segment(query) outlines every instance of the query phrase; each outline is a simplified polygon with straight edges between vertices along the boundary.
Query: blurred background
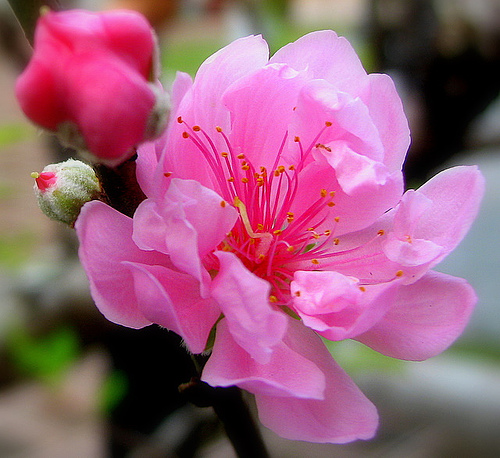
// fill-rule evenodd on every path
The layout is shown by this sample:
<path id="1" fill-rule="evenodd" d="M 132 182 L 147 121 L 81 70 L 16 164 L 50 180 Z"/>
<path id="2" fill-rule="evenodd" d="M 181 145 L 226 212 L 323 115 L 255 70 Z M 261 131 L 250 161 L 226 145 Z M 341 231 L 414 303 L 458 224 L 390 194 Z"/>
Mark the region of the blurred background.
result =
<path id="1" fill-rule="evenodd" d="M 500 0 L 113 0 L 61 1 L 65 8 L 105 9 L 122 7 L 138 9 L 152 21 L 160 37 L 164 82 L 167 87 L 178 69 L 193 74 L 207 56 L 237 37 L 261 32 L 274 50 L 308 32 L 328 27 L 347 37 L 359 53 L 368 71 L 389 72 L 396 82 L 410 121 L 413 140 L 406 166 L 408 186 L 413 188 L 438 171 L 455 164 L 478 164 L 487 180 L 487 192 L 479 217 L 465 240 L 436 270 L 467 278 L 480 298 L 469 327 L 456 344 L 444 354 L 422 363 L 406 363 L 383 357 L 353 342 L 331 345 L 332 353 L 376 405 L 381 415 L 380 434 L 372 441 L 339 446 L 286 441 L 263 428 L 263 435 L 273 457 L 500 457 L 500 241 L 500 83 Z M 231 457 L 235 455 L 211 409 L 194 408 L 178 395 L 177 385 L 190 379 L 190 365 L 175 335 L 155 327 L 135 331 L 110 324 L 98 313 L 89 296 L 86 278 L 77 260 L 74 232 L 42 216 L 33 197 L 31 173 L 69 154 L 27 122 L 18 107 L 13 92 L 14 81 L 29 57 L 29 48 L 6 0 L 0 2 L 0 457 Z"/>

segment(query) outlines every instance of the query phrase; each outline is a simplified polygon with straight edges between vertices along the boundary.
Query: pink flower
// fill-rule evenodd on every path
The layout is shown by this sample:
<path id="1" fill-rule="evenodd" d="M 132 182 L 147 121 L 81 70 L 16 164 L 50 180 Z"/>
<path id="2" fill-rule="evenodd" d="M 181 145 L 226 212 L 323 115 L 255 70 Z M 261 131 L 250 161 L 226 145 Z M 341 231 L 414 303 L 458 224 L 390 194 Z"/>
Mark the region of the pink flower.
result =
<path id="1" fill-rule="evenodd" d="M 156 81 L 156 40 L 151 27 L 139 13 L 124 11 L 97 13 L 74 10 L 65 12 L 48 12 L 42 15 L 37 25 L 33 58 L 17 82 L 16 91 L 22 109 L 32 121 L 50 131 L 58 133 L 62 141 L 77 149 L 90 151 L 94 160 L 115 166 L 134 154 L 133 147 L 144 140 L 159 133 L 163 127 L 162 119 L 166 110 L 165 99 Z"/>
<path id="2" fill-rule="evenodd" d="M 180 334 L 193 354 L 205 350 L 211 329 L 216 325 L 216 337 L 201 379 L 214 386 L 237 385 L 254 394 L 262 423 L 286 438 L 340 443 L 373 437 L 378 423 L 376 409 L 332 358 L 318 335 L 334 340 L 356 339 L 383 353 L 403 359 L 422 360 L 445 350 L 462 331 L 477 299 L 466 281 L 429 270 L 460 242 L 475 217 L 483 191 L 483 178 L 475 167 L 458 167 L 439 174 L 418 190 L 404 193 L 401 167 L 409 142 L 408 123 L 391 79 L 385 75 L 367 75 L 349 43 L 329 30 L 310 34 L 278 51 L 269 61 L 266 42 L 255 36 L 237 40 L 208 59 L 200 68 L 193 83 L 186 74 L 179 74 L 172 88 L 172 113 L 169 127 L 162 139 L 139 148 L 138 179 L 147 196 L 130 219 L 97 200 L 84 206 L 76 225 L 81 244 L 80 253 L 98 308 L 112 321 L 136 328 L 155 322 Z"/>

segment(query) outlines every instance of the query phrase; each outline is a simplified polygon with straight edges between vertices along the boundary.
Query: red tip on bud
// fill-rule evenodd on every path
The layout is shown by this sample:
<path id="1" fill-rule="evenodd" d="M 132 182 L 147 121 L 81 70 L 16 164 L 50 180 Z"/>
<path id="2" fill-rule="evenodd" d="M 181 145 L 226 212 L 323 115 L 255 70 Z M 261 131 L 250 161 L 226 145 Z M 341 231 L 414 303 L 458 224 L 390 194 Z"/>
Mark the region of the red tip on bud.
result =
<path id="1" fill-rule="evenodd" d="M 44 172 L 38 173 L 34 172 L 32 175 L 33 178 L 35 178 L 36 185 L 41 192 L 45 192 L 49 188 L 55 185 L 57 179 L 55 173 L 51 172 Z"/>

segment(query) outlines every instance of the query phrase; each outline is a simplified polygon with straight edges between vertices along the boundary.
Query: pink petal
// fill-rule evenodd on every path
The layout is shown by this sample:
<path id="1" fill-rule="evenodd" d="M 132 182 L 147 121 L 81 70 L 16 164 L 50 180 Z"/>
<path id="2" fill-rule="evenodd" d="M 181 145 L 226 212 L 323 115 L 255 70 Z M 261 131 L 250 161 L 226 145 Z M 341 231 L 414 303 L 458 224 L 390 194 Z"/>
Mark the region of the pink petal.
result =
<path id="1" fill-rule="evenodd" d="M 314 333 L 297 322 L 292 322 L 289 327 L 289 337 L 286 342 L 290 348 L 317 365 L 323 372 L 326 378 L 325 398 L 321 400 L 293 397 L 275 396 L 265 393 L 255 393 L 255 397 L 261 422 L 266 426 L 284 438 L 324 443 L 344 443 L 360 439 L 369 439 L 373 437 L 376 431 L 378 423 L 378 417 L 375 406 L 368 400 L 350 378 L 335 362 L 326 348 L 318 337 Z"/>
<path id="2" fill-rule="evenodd" d="M 364 332 L 378 322 L 393 305 L 397 285 L 393 283 L 384 284 L 359 286 L 358 280 L 333 271 L 296 271 L 291 286 L 291 294 L 293 298 L 293 308 L 302 319 L 304 325 L 314 330 L 320 335 L 330 340 L 342 340 L 353 337 Z"/>
<path id="3" fill-rule="evenodd" d="M 138 156 L 136 162 L 136 177 L 141 189 L 147 197 L 154 197 L 159 195 L 159 184 L 162 183 L 161 177 L 157 178 L 155 176 L 157 172 L 158 162 L 157 153 L 159 140 L 142 143 L 137 149 Z M 166 186 L 169 182 L 165 179 L 165 184 Z"/>
<path id="4" fill-rule="evenodd" d="M 155 95 L 147 82 L 127 66 L 105 54 L 98 55 L 94 52 L 93 56 L 85 55 L 74 56 L 65 73 L 66 80 L 65 85 L 69 116 L 79 127 L 86 141 L 87 148 L 93 153 L 113 165 L 115 160 L 122 161 L 125 153 L 144 139 L 149 118 L 155 104 Z M 114 102 L 109 104 L 103 104 L 103 99 L 108 99 Z M 127 116 L 122 115 L 127 112 Z"/>
<path id="5" fill-rule="evenodd" d="M 355 94 L 366 77 L 366 73 L 356 53 L 348 41 L 343 37 L 338 37 L 333 31 L 325 30 L 310 33 L 278 50 L 271 59 L 270 63 L 285 63 L 298 71 L 307 70 L 310 74 L 312 79 L 324 79 L 333 84 L 340 90 Z"/>
<path id="6" fill-rule="evenodd" d="M 325 377 L 316 365 L 291 348 L 283 342 L 279 342 L 274 348 L 267 363 L 262 364 L 257 361 L 235 341 L 229 327 L 228 320 L 224 319 L 217 324 L 216 339 L 212 353 L 203 370 L 202 380 L 213 386 L 229 386 L 236 385 L 250 392 L 278 396 L 292 396 L 301 398 L 324 399 Z"/>
<path id="7" fill-rule="evenodd" d="M 270 284 L 266 281 L 250 272 L 234 254 L 229 252 L 218 251 L 214 253 L 220 261 L 219 271 L 212 284 L 212 295 L 217 301 L 228 322 L 228 327 L 235 341 L 259 363 L 264 364 L 270 360 L 275 346 L 281 341 L 287 326 L 287 320 L 285 314 L 273 308 L 269 303 Z"/>
<path id="8" fill-rule="evenodd" d="M 417 190 L 433 202 L 432 207 L 420 219 L 414 231 L 415 238 L 430 240 L 439 245 L 444 247 L 447 253 L 453 250 L 463 238 L 469 229 L 477 214 L 484 191 L 484 178 L 476 166 L 462 166 L 448 169 L 438 174 Z"/>
<path id="9" fill-rule="evenodd" d="M 215 127 L 217 125 L 228 127 L 227 123 L 223 123 L 223 119 L 228 119 L 228 113 L 220 102 L 224 94 L 232 83 L 264 66 L 268 60 L 268 46 L 261 36 L 251 36 L 237 39 L 208 58 L 200 67 L 196 75 L 193 87 L 193 105 L 195 112 L 195 117 L 193 121 L 205 128 Z M 188 116 L 179 110 L 179 116 Z"/>
<path id="10" fill-rule="evenodd" d="M 80 259 L 89 279 L 92 296 L 98 308 L 110 321 L 134 328 L 138 328 L 151 324 L 138 308 L 132 275 L 122 261 L 131 261 L 148 264 L 160 263 L 162 258 L 158 254 L 150 253 L 139 250 L 132 240 L 132 219 L 118 212 L 100 201 L 91 201 L 83 207 L 75 225 L 80 244 L 79 253 Z"/>
<path id="11" fill-rule="evenodd" d="M 228 150 L 221 136 L 215 136 L 215 128 L 219 126 L 228 132 L 230 128 L 230 115 L 228 110 L 221 102 L 223 95 L 232 83 L 264 66 L 268 60 L 268 50 L 267 43 L 261 37 L 251 36 L 235 41 L 211 56 L 202 64 L 196 75 L 194 84 L 179 103 L 175 116 L 169 128 L 169 140 L 162 158 L 162 167 L 164 172 L 172 172 L 178 177 L 197 180 L 202 184 L 216 189 L 216 182 L 207 167 L 193 167 L 193 164 L 205 163 L 204 157 L 190 139 L 183 138 L 182 134 L 187 130 L 187 126 L 176 121 L 177 117 L 182 117 L 188 126 L 200 125 L 210 136 L 215 137 L 216 145 L 219 152 Z"/>
<path id="12" fill-rule="evenodd" d="M 407 119 L 404 112 L 401 100 L 395 88 L 393 81 L 388 75 L 380 74 L 370 74 L 366 80 L 366 84 L 361 93 L 360 97 L 367 107 L 371 118 L 377 129 L 384 148 L 384 164 L 388 167 L 390 171 L 396 171 L 401 170 L 410 142 L 410 134 Z"/>
<path id="13" fill-rule="evenodd" d="M 353 195 L 358 190 L 368 186 L 384 186 L 391 176 L 385 165 L 380 162 L 375 161 L 361 154 L 357 153 L 347 146 L 345 142 L 340 141 L 328 144 L 331 151 L 322 151 L 322 153 L 335 172 L 339 185 L 344 192 L 349 195 Z"/>
<path id="14" fill-rule="evenodd" d="M 198 283 L 193 277 L 162 266 L 151 266 L 130 262 L 124 264 L 129 266 L 134 278 L 134 284 L 139 308 L 143 315 L 149 320 L 175 332 L 183 338 L 189 350 L 194 353 L 200 353 L 204 351 L 212 327 L 215 323 L 220 313 L 214 299 L 202 299 L 199 293 L 200 288 Z"/>
<path id="15" fill-rule="evenodd" d="M 205 296 L 209 278 L 208 273 L 201 263 L 201 258 L 214 249 L 220 243 L 235 224 L 237 216 L 236 210 L 228 205 L 221 206 L 222 198 L 213 191 L 202 186 L 196 181 L 188 180 L 172 179 L 171 184 L 166 194 L 163 202 L 159 203 L 149 200 L 143 201 L 139 206 L 134 217 L 134 240 L 141 249 L 148 250 L 155 250 L 168 254 L 173 264 L 180 270 L 191 275 L 199 281 Z"/>
<path id="16" fill-rule="evenodd" d="M 337 87 L 323 80 L 313 80 L 306 83 L 296 103 L 295 117 L 293 125 L 293 136 L 299 136 L 304 147 L 313 146 L 317 143 L 330 146 L 331 142 L 341 142 L 354 151 L 373 160 L 381 162 L 384 157 L 383 146 L 377 129 L 366 106 L 358 97 L 339 91 Z M 318 139 L 317 136 L 323 128 L 323 132 Z M 330 126 L 324 129 L 326 121 Z"/>
<path id="17" fill-rule="evenodd" d="M 25 70 L 17 80 L 15 88 L 16 96 L 23 111 L 27 117 L 40 126 L 55 132 L 58 125 L 65 117 L 65 110 L 61 103 L 60 92 L 60 87 L 54 73 L 52 66 L 44 59 L 38 58 L 35 55 L 28 65 Z M 52 60 L 47 55 L 47 61 Z"/>
<path id="18" fill-rule="evenodd" d="M 404 360 L 424 360 L 440 353 L 450 346 L 453 342 L 464 330 L 477 299 L 472 287 L 463 279 L 436 272 L 430 271 L 417 282 L 400 288 L 396 301 L 397 305 L 390 310 L 380 322 L 367 332 L 355 339 L 386 355 Z"/>
<path id="19" fill-rule="evenodd" d="M 235 144 L 257 170 L 261 166 L 271 169 L 275 163 L 280 147 L 285 139 L 289 122 L 296 104 L 298 95 L 305 82 L 303 75 L 283 65 L 274 65 L 265 67 L 239 80 L 224 94 L 223 102 L 231 113 L 232 124 L 230 137 L 233 148 Z"/>
<path id="20" fill-rule="evenodd" d="M 443 253 L 443 247 L 440 246 L 429 240 L 417 239 L 406 240 L 398 238 L 392 233 L 389 233 L 385 240 L 383 248 L 385 255 L 391 260 L 403 266 L 419 266 L 431 263 Z"/>
<path id="21" fill-rule="evenodd" d="M 329 229 L 338 237 L 369 226 L 400 200 L 403 189 L 402 173 L 396 173 L 387 177 L 385 183 L 380 185 L 373 181 L 367 181 L 362 185 L 357 186 L 350 195 L 344 192 L 336 178 L 335 171 L 324 157 L 320 157 L 315 161 L 310 163 L 299 175 L 299 184 L 300 190 L 293 202 L 291 210 L 297 218 L 307 210 L 311 204 L 319 198 L 322 189 L 336 192 L 331 200 L 336 204 L 332 207 L 325 206 L 324 210 L 318 215 L 318 221 L 326 217 L 326 221 L 318 229 Z"/>

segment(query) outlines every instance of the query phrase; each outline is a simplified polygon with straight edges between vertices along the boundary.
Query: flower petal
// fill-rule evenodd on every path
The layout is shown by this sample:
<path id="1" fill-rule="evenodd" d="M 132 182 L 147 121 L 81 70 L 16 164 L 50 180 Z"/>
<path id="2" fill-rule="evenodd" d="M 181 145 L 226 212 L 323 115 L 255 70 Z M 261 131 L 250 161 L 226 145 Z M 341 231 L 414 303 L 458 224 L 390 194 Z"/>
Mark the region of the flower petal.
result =
<path id="1" fill-rule="evenodd" d="M 201 66 L 196 75 L 194 84 L 179 103 L 176 112 L 172 114 L 169 130 L 169 139 L 161 160 L 163 172 L 172 172 L 180 178 L 194 179 L 206 186 L 211 186 L 216 189 L 216 181 L 211 174 L 208 167 L 193 167 L 193 164 L 204 163 L 205 159 L 197 146 L 189 139 L 183 138 L 183 133 L 190 127 L 197 125 L 214 137 L 215 127 L 220 127 L 226 131 L 230 131 L 230 115 L 228 110 L 221 102 L 224 93 L 230 85 L 242 77 L 257 70 L 265 65 L 268 60 L 268 45 L 260 36 L 251 36 L 236 40 L 207 59 Z M 220 134 L 216 139 L 218 151 L 223 151 L 227 148 Z M 181 124 L 175 121 L 179 116 L 187 123 Z"/>
<path id="2" fill-rule="evenodd" d="M 100 201 L 92 201 L 83 206 L 75 226 L 80 243 L 79 256 L 89 280 L 92 296 L 98 308 L 108 320 L 129 327 L 138 328 L 151 324 L 138 308 L 132 275 L 127 267 L 121 263 L 125 260 L 148 264 L 162 263 L 163 258 L 158 254 L 141 251 L 132 241 L 132 219 L 118 212 Z"/>
<path id="3" fill-rule="evenodd" d="M 292 349 L 283 342 L 279 342 L 274 348 L 269 360 L 263 364 L 258 362 L 236 342 L 229 328 L 228 320 L 224 319 L 217 324 L 215 344 L 211 355 L 203 370 L 202 380 L 213 386 L 229 386 L 236 385 L 250 392 L 278 396 L 291 396 L 301 398 L 324 399 L 325 377 L 316 365 Z"/>
<path id="4" fill-rule="evenodd" d="M 281 312 L 272 308 L 269 301 L 270 285 L 267 281 L 256 276 L 247 269 L 234 253 L 219 251 L 214 253 L 220 261 L 220 269 L 212 284 L 212 296 L 217 300 L 228 323 L 228 327 L 235 341 L 259 363 L 264 364 L 270 360 L 275 346 L 281 341 L 287 326 L 286 316 Z"/>
<path id="5" fill-rule="evenodd" d="M 401 170 L 410 142 L 410 133 L 407 119 L 404 112 L 402 103 L 392 80 L 388 75 L 382 74 L 370 74 L 365 82 L 366 85 L 359 96 L 367 107 L 371 118 L 377 129 L 384 148 L 384 157 L 383 162 L 391 172 Z"/>
<path id="6" fill-rule="evenodd" d="M 476 166 L 461 166 L 448 169 L 438 174 L 417 190 L 432 201 L 433 205 L 419 220 L 414 232 L 416 238 L 430 240 L 445 248 L 446 254 L 453 250 L 463 238 L 469 229 L 477 214 L 484 191 L 484 178 Z"/>
<path id="7" fill-rule="evenodd" d="M 355 94 L 361 83 L 366 77 L 366 73 L 356 53 L 348 41 L 343 37 L 338 37 L 334 31 L 324 30 L 310 33 L 278 50 L 270 60 L 270 63 L 285 63 L 298 71 L 307 70 L 310 74 L 312 79 L 324 79 L 333 84 L 341 90 Z"/>
<path id="8" fill-rule="evenodd" d="M 242 78 L 232 85 L 224 95 L 223 102 L 231 113 L 232 124 L 230 137 L 232 145 L 240 149 L 235 153 L 243 152 L 246 158 L 253 164 L 256 169 L 261 166 L 271 169 L 275 164 L 280 148 L 286 137 L 289 121 L 292 116 L 298 95 L 305 82 L 303 75 L 284 65 L 270 65 Z"/>
<path id="9" fill-rule="evenodd" d="M 296 271 L 290 286 L 294 309 L 302 319 L 304 325 L 314 330 L 320 335 L 330 340 L 342 340 L 353 337 L 364 332 L 378 322 L 393 305 L 395 293 L 398 285 L 393 283 L 374 285 L 367 285 L 359 286 L 357 279 L 332 271 Z"/>
<path id="10" fill-rule="evenodd" d="M 208 274 L 201 262 L 201 258 L 216 247 L 224 238 L 227 232 L 233 227 L 237 217 L 236 209 L 228 205 L 222 204 L 222 198 L 212 190 L 204 187 L 194 180 L 182 180 L 177 178 L 172 180 L 163 202 L 159 203 L 149 199 L 142 202 L 136 211 L 134 218 L 134 240 L 141 249 L 148 250 L 156 250 L 169 255 L 172 262 L 178 269 L 191 275 L 199 281 L 205 296 L 209 278 Z"/>
<path id="11" fill-rule="evenodd" d="M 199 284 L 194 278 L 186 274 L 161 266 L 151 266 L 129 262 L 123 264 L 129 267 L 133 276 L 138 306 L 143 315 L 149 320 L 175 332 L 183 338 L 189 350 L 194 353 L 204 352 L 209 334 L 220 313 L 216 303 L 213 299 L 203 299 L 199 293 L 200 289 Z"/>
<path id="12" fill-rule="evenodd" d="M 378 415 L 375 407 L 364 395 L 344 371 L 339 367 L 319 338 L 310 330 L 303 326 L 298 322 L 291 322 L 289 328 L 289 337 L 286 342 L 290 348 L 317 365 L 323 372 L 326 378 L 325 398 L 321 400 L 293 397 L 274 396 L 266 393 L 255 393 L 255 397 L 261 422 L 266 426 L 284 438 L 324 443 L 344 443 L 360 439 L 369 439 L 373 437 L 376 431 L 378 423 Z"/>
<path id="13" fill-rule="evenodd" d="M 396 301 L 397 305 L 392 308 L 374 327 L 355 339 L 388 356 L 408 360 L 424 360 L 443 352 L 461 334 L 468 321 L 476 301 L 476 296 L 471 286 L 463 279 L 436 272 L 430 271 L 417 282 L 400 288 Z"/>
<path id="14" fill-rule="evenodd" d="M 322 212 L 318 213 L 317 221 L 311 221 L 311 225 L 324 219 L 323 223 L 318 227 L 317 231 L 328 229 L 338 237 L 354 232 L 369 226 L 400 200 L 403 190 L 403 182 L 401 173 L 395 173 L 386 177 L 384 184 L 379 184 L 375 181 L 366 181 L 358 186 L 348 195 L 338 183 L 334 170 L 324 157 L 318 157 L 315 161 L 310 163 L 299 175 L 299 190 L 291 206 L 291 211 L 299 218 L 320 195 L 322 189 L 335 193 L 332 199 L 333 207 L 326 206 Z"/>

